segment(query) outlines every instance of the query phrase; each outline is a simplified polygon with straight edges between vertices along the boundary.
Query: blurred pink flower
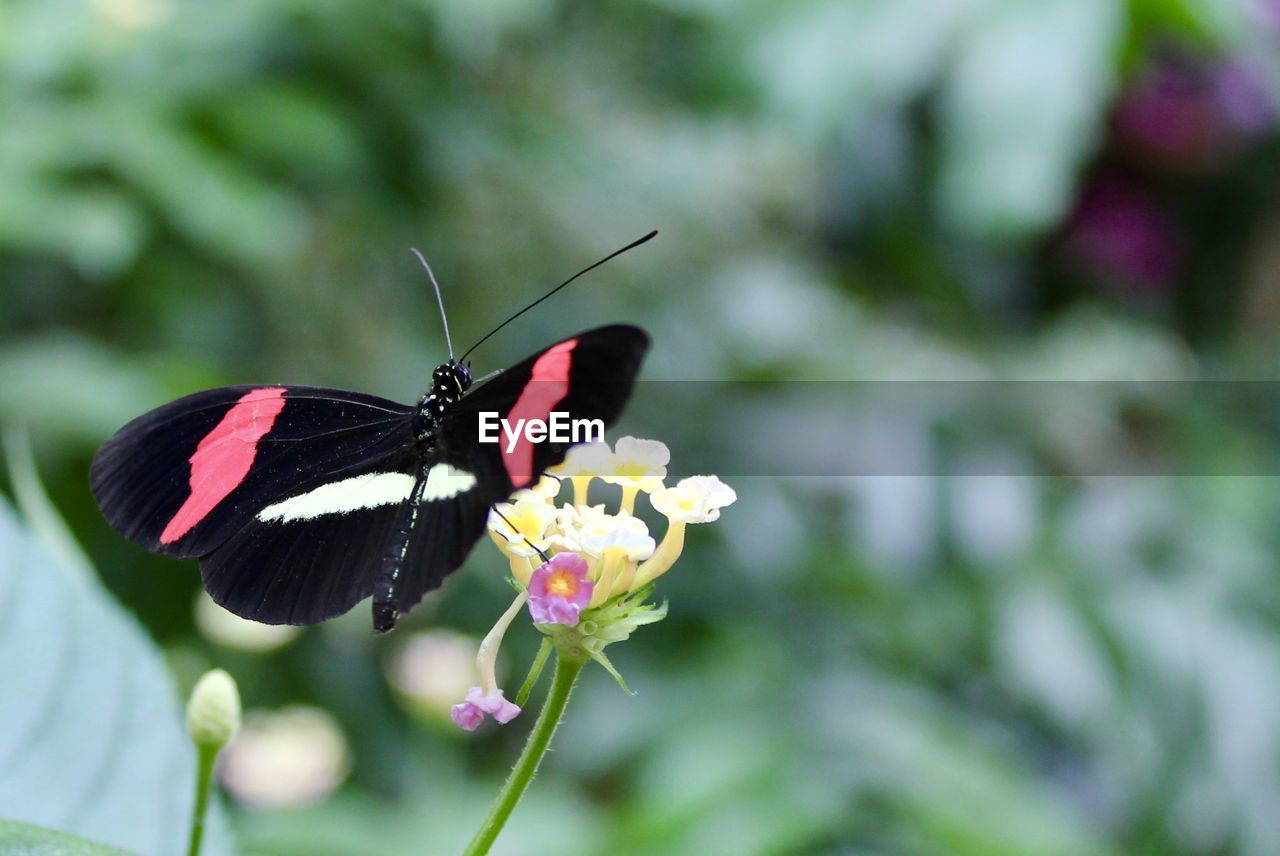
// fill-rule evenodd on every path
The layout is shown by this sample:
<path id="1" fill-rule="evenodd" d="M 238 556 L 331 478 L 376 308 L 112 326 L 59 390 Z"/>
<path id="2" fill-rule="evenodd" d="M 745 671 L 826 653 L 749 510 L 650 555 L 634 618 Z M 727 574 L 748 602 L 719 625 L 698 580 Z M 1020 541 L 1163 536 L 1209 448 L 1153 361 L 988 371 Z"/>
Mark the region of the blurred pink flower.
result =
<path id="1" fill-rule="evenodd" d="M 1280 29 L 1280 0 L 1247 0 L 1247 6 L 1264 25 L 1276 29 Z"/>
<path id="2" fill-rule="evenodd" d="M 1214 165 L 1240 148 L 1242 141 L 1270 130 L 1276 123 L 1276 102 L 1261 78 L 1248 64 L 1233 58 L 1201 59 L 1166 53 L 1131 84 L 1115 108 L 1113 119 L 1119 145 L 1159 159 L 1167 166 L 1196 169 Z"/>
<path id="3" fill-rule="evenodd" d="M 1177 276 L 1180 264 L 1180 254 L 1177 231 L 1172 220 L 1142 188 L 1116 177 L 1102 177 L 1086 185 L 1076 210 L 1067 227 L 1066 242 L 1068 252 L 1086 269 L 1097 276 L 1146 291 L 1160 291 Z"/>
<path id="4" fill-rule="evenodd" d="M 1215 70 L 1214 81 L 1217 102 L 1225 118 L 1238 130 L 1251 134 L 1262 134 L 1272 129 L 1276 123 L 1277 107 L 1275 95 L 1267 89 L 1262 78 L 1251 67 L 1239 62 L 1227 62 Z"/>

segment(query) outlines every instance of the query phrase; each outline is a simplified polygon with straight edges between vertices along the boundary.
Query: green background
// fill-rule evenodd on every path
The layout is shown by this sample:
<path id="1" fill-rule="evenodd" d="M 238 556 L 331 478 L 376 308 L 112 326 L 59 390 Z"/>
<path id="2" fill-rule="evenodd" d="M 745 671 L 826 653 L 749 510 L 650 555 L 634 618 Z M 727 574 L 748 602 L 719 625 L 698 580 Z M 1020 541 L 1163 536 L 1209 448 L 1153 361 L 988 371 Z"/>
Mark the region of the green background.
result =
<path id="1" fill-rule="evenodd" d="M 369 635 L 367 607 L 262 654 L 210 639 L 195 625 L 196 569 L 146 555 L 107 529 L 87 492 L 86 470 L 96 445 L 133 415 L 198 388 L 251 381 L 334 385 L 412 401 L 445 354 L 431 291 L 408 247 L 423 249 L 441 281 L 456 341 L 466 344 L 566 275 L 654 227 L 663 234 L 504 330 L 474 356 L 480 374 L 577 330 L 618 320 L 644 325 L 656 341 L 644 377 L 659 380 L 1093 380 L 1087 396 L 1048 410 L 1015 401 L 1000 414 L 859 412 L 854 438 L 894 439 L 896 451 L 954 476 L 797 478 L 722 472 L 741 497 L 717 525 L 691 530 L 686 557 L 659 585 L 671 616 L 609 652 L 637 695 L 626 697 L 600 669 L 588 670 L 553 752 L 497 849 L 503 853 L 1271 854 L 1280 848 L 1280 488 L 1272 477 L 1274 406 L 1243 414 L 1196 395 L 1162 396 L 1114 382 L 1273 379 L 1280 303 L 1280 175 L 1275 114 L 1280 102 L 1280 12 L 1272 0 L 651 0 L 647 2 L 248 0 L 11 0 L 0 4 L 0 422 L 27 426 L 50 494 L 116 597 L 162 645 L 184 690 L 210 664 L 232 671 L 251 710 L 306 704 L 329 711 L 345 743 L 350 772 L 311 806 L 263 809 L 231 794 L 231 824 L 246 851 L 284 854 L 447 853 L 470 835 L 518 748 L 528 722 L 466 734 L 388 685 L 389 666 L 413 634 L 443 626 L 478 639 L 508 602 L 501 559 L 483 544 L 459 576 L 385 640 Z M 699 472 L 698 448 L 745 445 L 706 407 L 628 415 L 622 426 L 668 442 L 678 469 Z M 508 685 L 518 682 L 537 642 L 526 626 L 503 649 Z M 805 456 L 785 429 L 766 437 L 769 456 Z M 800 439 L 830 412 L 784 411 Z"/>

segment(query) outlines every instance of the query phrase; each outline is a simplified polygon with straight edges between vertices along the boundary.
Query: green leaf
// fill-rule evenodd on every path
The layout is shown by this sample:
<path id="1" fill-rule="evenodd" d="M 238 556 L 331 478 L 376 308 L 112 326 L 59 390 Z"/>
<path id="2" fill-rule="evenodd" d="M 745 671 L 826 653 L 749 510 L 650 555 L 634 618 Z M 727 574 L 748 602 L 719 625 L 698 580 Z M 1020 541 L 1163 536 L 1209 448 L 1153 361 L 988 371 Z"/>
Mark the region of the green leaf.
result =
<path id="1" fill-rule="evenodd" d="M 1109 0 L 986 0 L 974 17 L 971 37 L 964 41 L 955 69 L 944 87 L 942 174 L 939 189 L 941 207 L 955 225 L 973 235 L 1019 237 L 1052 226 L 1071 202 L 1078 168 L 1100 139 L 1104 111 L 1114 83 L 1113 65 L 1123 37 L 1123 13 Z"/>
<path id="2" fill-rule="evenodd" d="M 79 581 L 92 580 L 93 570 L 87 557 L 75 541 L 65 523 L 57 513 L 38 476 L 28 434 L 24 428 L 10 427 L 0 431 L 0 446 L 8 462 L 13 492 L 30 531 L 50 552 L 61 568 Z"/>
<path id="3" fill-rule="evenodd" d="M 0 412 L 7 420 L 20 418 L 23 424 L 44 441 L 97 444 L 132 417 L 163 402 L 168 397 L 166 388 L 152 379 L 155 374 L 149 367 L 82 337 L 46 333 L 23 341 L 14 337 L 0 344 Z M 84 395 L 86 389 L 94 390 L 94 395 Z M 68 400 L 77 402 L 74 407 L 67 406 Z"/>
<path id="4" fill-rule="evenodd" d="M 63 567 L 53 551 L 22 525 L 7 504 L 0 499 L 0 675 L 0 810 L 10 819 L 54 828 L 147 855 L 183 852 L 193 806 L 196 758 L 170 678 L 160 655 L 134 621 L 112 602 L 96 580 Z M 216 815 L 207 831 L 204 856 L 231 852 L 225 821 Z"/>
<path id="5" fill-rule="evenodd" d="M 12 821 L 0 820 L 0 851 L 9 856 L 127 856 L 128 852 L 96 843 L 64 833 Z"/>

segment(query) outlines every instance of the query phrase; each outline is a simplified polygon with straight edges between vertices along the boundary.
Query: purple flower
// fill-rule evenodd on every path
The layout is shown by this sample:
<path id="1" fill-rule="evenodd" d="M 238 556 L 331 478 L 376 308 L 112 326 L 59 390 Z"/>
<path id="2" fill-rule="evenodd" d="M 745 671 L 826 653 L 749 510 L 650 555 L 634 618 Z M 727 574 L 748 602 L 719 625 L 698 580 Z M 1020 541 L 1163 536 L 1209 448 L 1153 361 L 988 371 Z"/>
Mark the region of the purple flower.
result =
<path id="1" fill-rule="evenodd" d="M 506 700 L 501 689 L 496 689 L 485 695 L 479 686 L 474 686 L 468 691 L 464 702 L 453 706 L 451 710 L 451 717 L 455 724 L 467 731 L 474 731 L 483 721 L 486 715 L 491 715 L 497 722 L 504 724 L 515 718 L 520 713 L 521 708 Z"/>
<path id="2" fill-rule="evenodd" d="M 544 624 L 559 624 L 572 627 L 578 623 L 580 612 L 590 602 L 594 589 L 594 583 L 588 579 L 588 564 L 580 555 L 570 552 L 560 552 L 542 565 L 532 574 L 528 588 L 530 613 L 534 622 Z"/>
<path id="3" fill-rule="evenodd" d="M 1280 29 L 1280 0 L 1252 0 L 1247 5 L 1255 16 L 1266 26 L 1272 29 Z"/>
<path id="4" fill-rule="evenodd" d="M 1239 61 L 1225 63 L 1215 71 L 1213 83 L 1217 102 L 1223 115 L 1239 131 L 1251 134 L 1261 134 L 1269 131 L 1276 122 L 1277 116 L 1275 97 L 1265 84 L 1265 79 L 1254 69 Z"/>
<path id="5" fill-rule="evenodd" d="M 1127 89 L 1114 112 L 1114 126 L 1122 146 L 1136 148 L 1145 159 L 1156 158 L 1162 166 L 1195 172 L 1214 167 L 1238 153 L 1244 143 L 1271 130 L 1277 122 L 1276 94 L 1264 76 L 1245 59 L 1232 57 L 1207 59 L 1166 51 L 1158 54 L 1152 63 Z"/>
<path id="6" fill-rule="evenodd" d="M 1116 176 L 1101 176 L 1087 185 L 1067 230 L 1067 248 L 1079 263 L 1096 275 L 1136 290 L 1159 293 L 1164 290 L 1178 274 L 1181 261 L 1177 230 L 1173 222 L 1150 195 L 1140 187 Z"/>
<path id="7" fill-rule="evenodd" d="M 475 704 L 467 702 L 452 706 L 451 711 L 451 717 L 455 724 L 468 732 L 473 731 L 481 724 L 485 717 L 484 712 Z"/>

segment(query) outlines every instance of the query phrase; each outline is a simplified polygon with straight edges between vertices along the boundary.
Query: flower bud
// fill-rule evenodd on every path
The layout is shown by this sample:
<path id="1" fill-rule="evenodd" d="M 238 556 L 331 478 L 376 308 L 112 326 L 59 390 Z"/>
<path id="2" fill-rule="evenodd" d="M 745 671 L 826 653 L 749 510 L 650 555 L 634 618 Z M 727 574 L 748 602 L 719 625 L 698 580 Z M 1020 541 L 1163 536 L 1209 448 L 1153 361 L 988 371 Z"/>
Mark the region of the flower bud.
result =
<path id="1" fill-rule="evenodd" d="M 225 745 L 241 727 L 241 706 L 237 686 L 230 674 L 221 669 L 214 669 L 205 673 L 196 684 L 190 696 L 187 706 L 187 727 L 192 738 L 198 745 L 219 748 Z"/>

